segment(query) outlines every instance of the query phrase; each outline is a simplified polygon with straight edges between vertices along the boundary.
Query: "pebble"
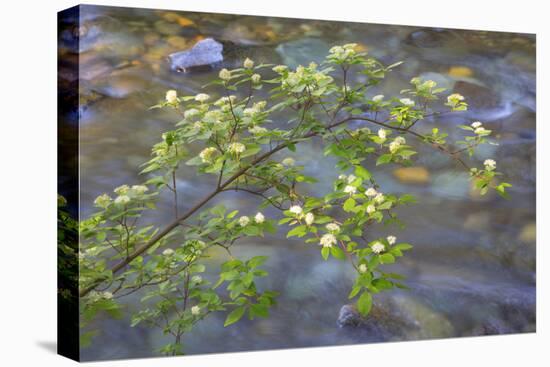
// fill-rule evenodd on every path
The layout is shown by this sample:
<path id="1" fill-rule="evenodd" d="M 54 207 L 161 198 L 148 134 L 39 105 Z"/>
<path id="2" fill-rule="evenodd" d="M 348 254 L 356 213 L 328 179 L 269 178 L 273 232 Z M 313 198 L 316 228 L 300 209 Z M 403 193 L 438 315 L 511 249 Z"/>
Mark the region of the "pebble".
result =
<path id="1" fill-rule="evenodd" d="M 519 241 L 526 243 L 535 243 L 536 239 L 536 222 L 526 224 L 522 229 L 518 237 Z"/>
<path id="2" fill-rule="evenodd" d="M 178 49 L 183 49 L 187 47 L 187 41 L 184 37 L 176 36 L 169 36 L 168 38 L 167 36 L 166 42 L 170 45 Z"/>
<path id="3" fill-rule="evenodd" d="M 430 173 L 425 167 L 417 166 L 415 167 L 403 167 L 395 169 L 393 172 L 394 177 L 398 179 L 400 182 L 408 184 L 426 184 L 430 182 Z"/>
<path id="4" fill-rule="evenodd" d="M 176 35 L 180 32 L 181 28 L 180 24 L 172 23 L 162 20 L 160 20 L 154 23 L 154 25 L 155 29 L 160 33 L 164 35 Z"/>
<path id="5" fill-rule="evenodd" d="M 448 71 L 448 75 L 454 77 L 458 78 L 467 77 L 471 77 L 473 76 L 473 72 L 471 68 L 464 66 L 451 66 Z"/>

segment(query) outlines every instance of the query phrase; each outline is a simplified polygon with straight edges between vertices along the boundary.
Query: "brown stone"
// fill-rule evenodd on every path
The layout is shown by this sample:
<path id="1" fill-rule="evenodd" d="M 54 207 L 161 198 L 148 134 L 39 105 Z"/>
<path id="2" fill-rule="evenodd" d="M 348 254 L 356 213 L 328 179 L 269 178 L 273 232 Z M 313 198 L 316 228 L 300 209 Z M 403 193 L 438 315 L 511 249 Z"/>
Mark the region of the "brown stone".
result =
<path id="1" fill-rule="evenodd" d="M 430 179 L 430 173 L 425 167 L 417 166 L 415 167 L 406 167 L 398 168 L 393 171 L 393 174 L 400 182 L 408 184 L 425 184 L 429 183 Z"/>

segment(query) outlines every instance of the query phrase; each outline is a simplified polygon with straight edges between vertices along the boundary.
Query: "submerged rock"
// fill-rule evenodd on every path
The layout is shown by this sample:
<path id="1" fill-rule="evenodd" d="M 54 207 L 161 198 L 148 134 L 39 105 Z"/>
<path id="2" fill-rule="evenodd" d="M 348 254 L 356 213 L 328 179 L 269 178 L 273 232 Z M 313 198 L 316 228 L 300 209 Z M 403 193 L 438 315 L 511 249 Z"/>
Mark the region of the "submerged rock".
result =
<path id="1" fill-rule="evenodd" d="M 405 40 L 407 44 L 422 48 L 428 48 L 443 47 L 448 39 L 450 38 L 450 31 L 444 29 L 436 28 L 427 28 L 423 29 L 417 30 L 409 34 Z"/>
<path id="2" fill-rule="evenodd" d="M 319 63 L 323 61 L 327 55 L 330 47 L 327 43 L 317 38 L 304 38 L 297 40 L 284 43 L 277 46 L 276 51 L 281 57 L 284 64 L 292 68 L 294 68 L 299 65 L 306 65 L 311 62 L 315 62 Z"/>
<path id="3" fill-rule="evenodd" d="M 534 287 L 517 288 L 513 287 L 505 289 L 492 286 L 476 288 L 477 287 L 466 288 L 458 286 L 449 287 L 441 286 L 422 286 L 405 293 L 377 295 L 370 314 L 365 318 L 360 315 L 355 305 L 348 304 L 341 307 L 336 324 L 346 332 L 374 337 L 379 340 L 394 341 L 484 335 L 496 335 L 523 332 L 532 332 L 535 328 L 535 302 Z"/>
<path id="4" fill-rule="evenodd" d="M 453 92 L 461 94 L 466 97 L 466 100 L 470 108 L 479 109 L 495 108 L 499 106 L 499 96 L 492 90 L 486 87 L 476 84 L 464 81 L 458 81 L 455 85 Z"/>
<path id="5" fill-rule="evenodd" d="M 518 237 L 519 241 L 526 243 L 535 243 L 536 239 L 536 222 L 526 224 L 522 229 Z"/>
<path id="6" fill-rule="evenodd" d="M 358 326 L 364 323 L 365 319 L 360 315 L 357 309 L 354 305 L 345 305 L 340 309 L 337 321 L 337 325 L 340 327 L 354 326 Z"/>
<path id="7" fill-rule="evenodd" d="M 451 66 L 448 71 L 448 75 L 452 77 L 459 78 L 465 78 L 472 77 L 474 73 L 472 69 L 466 66 Z"/>
<path id="8" fill-rule="evenodd" d="M 368 334 L 372 334 L 382 338 L 382 340 L 403 340 L 444 337 L 450 337 L 454 335 L 454 328 L 448 319 L 443 315 L 411 297 L 396 297 L 392 298 L 385 298 L 376 300 L 369 315 L 365 318 L 360 315 L 355 305 L 344 305 L 340 310 L 337 321 L 337 325 L 341 328 L 349 330 L 359 330 Z"/>
<path id="9" fill-rule="evenodd" d="M 430 182 L 430 174 L 428 170 L 424 167 L 419 166 L 417 167 L 406 167 L 398 168 L 393 171 L 393 174 L 400 182 L 408 184 L 426 184 Z"/>

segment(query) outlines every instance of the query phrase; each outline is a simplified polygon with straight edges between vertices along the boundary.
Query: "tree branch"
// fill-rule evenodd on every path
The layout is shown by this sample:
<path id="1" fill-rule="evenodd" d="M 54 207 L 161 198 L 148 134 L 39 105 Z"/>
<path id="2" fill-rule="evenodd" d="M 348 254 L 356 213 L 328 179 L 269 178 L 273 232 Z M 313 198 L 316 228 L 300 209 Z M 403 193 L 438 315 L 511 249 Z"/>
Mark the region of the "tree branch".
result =
<path id="1" fill-rule="evenodd" d="M 320 135 L 322 132 L 354 120 L 365 121 L 390 129 L 400 131 L 414 136 L 425 142 L 427 141 L 426 137 L 416 132 L 399 127 L 395 127 L 372 119 L 360 116 L 350 116 L 337 122 L 327 125 L 323 131 L 311 131 L 298 138 L 287 141 L 276 146 L 272 149 L 258 156 L 245 166 L 231 176 L 222 183 L 213 191 L 207 195 L 185 213 L 169 224 L 147 242 L 138 248 L 117 264 L 111 269 L 113 275 L 118 273 L 136 258 L 144 253 L 152 247 L 158 242 L 205 205 L 226 188 L 245 173 L 251 168 L 276 153 L 301 140 Z M 458 157 L 443 146 L 432 142 L 432 146 L 449 155 L 460 163 L 469 170 L 469 167 Z M 82 297 L 86 295 L 106 279 L 99 279 L 80 291 L 78 296 Z"/>

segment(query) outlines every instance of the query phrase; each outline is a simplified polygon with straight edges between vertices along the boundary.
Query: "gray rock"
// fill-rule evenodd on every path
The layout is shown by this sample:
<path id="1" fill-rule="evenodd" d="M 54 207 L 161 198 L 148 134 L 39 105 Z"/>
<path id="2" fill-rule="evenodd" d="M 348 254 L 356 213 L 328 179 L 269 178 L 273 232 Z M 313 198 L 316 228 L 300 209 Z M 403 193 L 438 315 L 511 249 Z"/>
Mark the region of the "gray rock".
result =
<path id="1" fill-rule="evenodd" d="M 168 57 L 173 71 L 182 72 L 186 72 L 188 69 L 196 67 L 213 65 L 217 63 L 221 63 L 224 59 L 223 54 L 224 47 L 222 43 L 217 41 L 212 38 L 207 38 L 196 43 L 191 49 L 171 54 Z"/>
<path id="2" fill-rule="evenodd" d="M 340 309 L 337 321 L 337 325 L 340 327 L 354 326 L 358 326 L 364 323 L 365 319 L 360 315 L 357 309 L 354 305 L 345 305 Z"/>

